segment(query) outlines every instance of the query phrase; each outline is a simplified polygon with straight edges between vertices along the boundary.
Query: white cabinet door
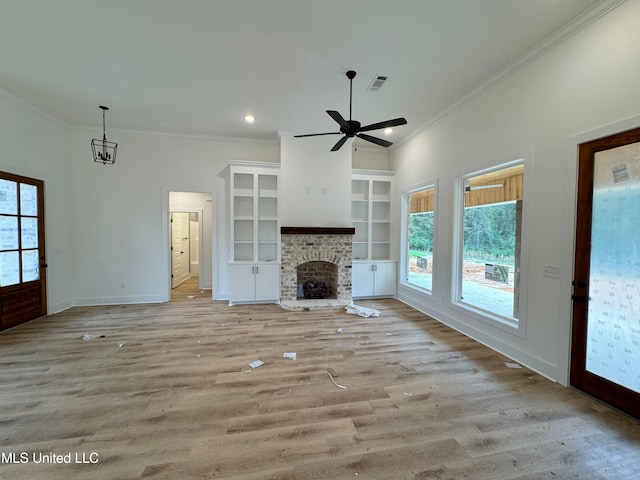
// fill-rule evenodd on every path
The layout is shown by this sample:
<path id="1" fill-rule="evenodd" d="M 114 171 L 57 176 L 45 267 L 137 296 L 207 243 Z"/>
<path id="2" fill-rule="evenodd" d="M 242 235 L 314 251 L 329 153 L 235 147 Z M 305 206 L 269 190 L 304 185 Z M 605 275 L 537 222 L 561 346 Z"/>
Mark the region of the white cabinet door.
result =
<path id="1" fill-rule="evenodd" d="M 230 277 L 229 293 L 230 303 L 236 302 L 251 301 L 255 300 L 255 265 L 251 264 L 233 264 L 229 266 L 229 279 Z"/>
<path id="2" fill-rule="evenodd" d="M 353 262 L 352 267 L 352 297 L 393 296 L 396 294 L 396 263 L 392 261 L 386 262 Z"/>
<path id="3" fill-rule="evenodd" d="M 278 300 L 280 297 L 280 283 L 279 279 L 280 275 L 280 264 L 261 264 L 256 265 L 255 286 L 255 301 L 269 301 Z"/>
<path id="4" fill-rule="evenodd" d="M 372 296 L 374 291 L 374 283 L 373 266 L 372 262 L 352 262 L 352 297 L 361 297 Z"/>
<path id="5" fill-rule="evenodd" d="M 374 289 L 373 294 L 376 296 L 393 296 L 396 292 L 396 262 L 376 262 L 374 265 Z"/>

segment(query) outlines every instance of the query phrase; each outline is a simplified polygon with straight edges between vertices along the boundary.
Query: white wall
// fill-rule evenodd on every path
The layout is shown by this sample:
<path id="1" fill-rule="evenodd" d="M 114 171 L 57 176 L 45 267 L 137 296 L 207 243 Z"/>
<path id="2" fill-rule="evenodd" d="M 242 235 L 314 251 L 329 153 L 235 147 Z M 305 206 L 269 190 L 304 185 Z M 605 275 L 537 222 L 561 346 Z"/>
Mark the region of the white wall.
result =
<path id="1" fill-rule="evenodd" d="M 391 156 L 391 166 L 397 170 L 396 178 L 399 191 L 422 180 L 439 179 L 437 245 L 433 298 L 415 294 L 409 289 L 401 287 L 398 294 L 403 300 L 563 384 L 567 384 L 570 336 L 576 164 L 576 134 L 592 131 L 591 138 L 602 134 L 601 127 L 640 114 L 640 57 L 637 53 L 640 37 L 637 20 L 640 16 L 640 0 L 630 0 L 540 58 L 471 100 L 395 149 Z M 528 269 L 523 272 L 527 285 L 526 334 L 524 338 L 486 324 L 453 308 L 450 302 L 452 245 L 453 187 L 455 178 L 461 173 L 484 167 L 512 153 L 527 149 L 533 152 L 530 191 L 524 192 L 532 210 L 525 220 L 529 229 Z M 559 265 L 561 273 L 560 279 L 542 277 L 542 265 Z M 590 138 L 588 132 L 579 138 Z"/>
<path id="2" fill-rule="evenodd" d="M 228 290 L 227 269 L 229 243 L 228 232 L 228 159 L 237 159 L 274 162 L 279 161 L 279 146 L 274 142 L 247 142 L 198 137 L 139 134 L 118 131 L 108 132 L 108 139 L 118 143 L 118 156 L 115 166 L 103 166 L 92 161 L 89 145 L 91 138 L 101 132 L 77 129 L 71 134 L 72 172 L 70 180 L 73 199 L 73 269 L 74 273 L 73 302 L 78 305 L 167 301 L 169 296 L 168 216 L 170 191 L 211 192 L 214 208 L 212 214 L 215 219 L 213 246 L 214 253 L 213 294 L 215 298 L 226 298 Z"/>
<path id="3" fill-rule="evenodd" d="M 287 227 L 351 227 L 350 215 L 351 163 L 350 140 L 337 152 L 330 151 L 337 140 L 334 136 L 320 137 L 296 138 L 281 133 L 281 187 L 280 194 L 281 216 L 281 225 Z"/>
<path id="4" fill-rule="evenodd" d="M 71 199 L 68 181 L 70 168 L 68 144 L 69 131 L 61 124 L 26 106 L 5 92 L 0 90 L 0 170 L 10 173 L 43 180 L 45 184 L 45 235 L 47 263 L 47 295 L 48 311 L 52 313 L 68 308 L 72 302 L 71 271 Z"/>
<path id="5" fill-rule="evenodd" d="M 46 236 L 48 259 L 48 310 L 52 313 L 76 305 L 152 302 L 168 300 L 170 259 L 168 254 L 167 217 L 170 191 L 212 192 L 211 216 L 213 236 L 210 249 L 204 245 L 205 258 L 200 264 L 210 272 L 214 298 L 227 299 L 229 250 L 228 213 L 228 159 L 274 162 L 280 162 L 280 146 L 275 142 L 223 139 L 114 131 L 108 131 L 108 138 L 119 143 L 116 165 L 109 166 L 93 163 L 91 155 L 90 140 L 101 136 L 101 129 L 70 128 L 0 90 L 0 170 L 45 180 L 46 216 Z M 310 170 L 295 162 L 287 183 L 295 189 L 300 185 L 312 187 L 311 193 L 304 196 L 317 208 L 316 200 L 322 199 L 327 207 L 322 222 L 326 226 L 350 226 L 349 203 L 351 159 L 348 144 L 337 154 L 330 154 L 330 145 L 320 144 L 315 151 L 307 142 L 304 159 L 316 158 L 326 163 L 316 163 L 318 170 L 309 181 Z M 362 153 L 359 168 L 388 168 L 388 157 L 372 152 Z"/>
<path id="6" fill-rule="evenodd" d="M 359 147 L 353 150 L 352 155 L 352 169 L 360 169 L 379 170 L 386 171 L 390 170 L 389 157 L 389 150 L 380 148 L 371 147 L 365 148 Z"/>

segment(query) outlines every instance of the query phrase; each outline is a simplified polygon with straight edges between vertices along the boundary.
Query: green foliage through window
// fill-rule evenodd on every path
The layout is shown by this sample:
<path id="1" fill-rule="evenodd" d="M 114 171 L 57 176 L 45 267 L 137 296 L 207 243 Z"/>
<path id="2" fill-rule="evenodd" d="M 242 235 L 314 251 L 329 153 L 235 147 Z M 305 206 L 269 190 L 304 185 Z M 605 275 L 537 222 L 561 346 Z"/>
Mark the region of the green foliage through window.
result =
<path id="1" fill-rule="evenodd" d="M 411 214 L 409 218 L 409 250 L 415 250 L 421 252 L 429 253 L 433 251 L 434 212 L 424 212 L 420 213 Z"/>
<path id="2" fill-rule="evenodd" d="M 516 220 L 516 202 L 510 202 L 476 207 L 464 208 L 464 260 L 486 262 L 499 262 L 505 264 L 513 265 L 515 254 Z"/>

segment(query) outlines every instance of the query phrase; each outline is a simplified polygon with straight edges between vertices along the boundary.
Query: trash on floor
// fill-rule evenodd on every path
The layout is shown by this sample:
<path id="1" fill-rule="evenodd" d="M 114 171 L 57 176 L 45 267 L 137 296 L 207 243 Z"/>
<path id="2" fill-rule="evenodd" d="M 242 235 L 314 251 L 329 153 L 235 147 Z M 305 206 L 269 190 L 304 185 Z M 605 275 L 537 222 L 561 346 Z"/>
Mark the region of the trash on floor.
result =
<path id="1" fill-rule="evenodd" d="M 292 360 L 296 360 L 297 358 L 297 353 L 295 352 L 284 352 L 283 354 L 283 358 L 288 358 Z"/>
<path id="2" fill-rule="evenodd" d="M 522 368 L 520 364 L 511 362 L 505 362 L 505 365 L 509 368 L 517 369 Z"/>
<path id="3" fill-rule="evenodd" d="M 190 299 L 194 299 L 197 297 L 194 295 L 188 295 L 187 298 Z"/>
<path id="4" fill-rule="evenodd" d="M 86 341 L 88 341 L 92 340 L 96 338 L 103 338 L 107 337 L 103 334 L 98 336 L 93 334 L 92 334 L 87 333 L 83 334 L 81 338 Z"/>
<path id="5" fill-rule="evenodd" d="M 337 333 L 340 334 L 343 332 L 343 328 L 342 327 L 337 329 Z"/>
<path id="6" fill-rule="evenodd" d="M 264 365 L 264 362 L 260 360 L 255 360 L 249 364 L 250 367 L 254 369 L 259 367 L 262 365 Z"/>
<path id="7" fill-rule="evenodd" d="M 327 368 L 328 373 L 334 377 L 334 378 L 339 376 L 339 374 L 332 368 Z"/>
<path id="8" fill-rule="evenodd" d="M 347 313 L 358 315 L 364 317 L 370 317 L 372 316 L 377 317 L 380 315 L 380 311 L 378 310 L 356 305 L 355 304 L 351 304 L 345 307 Z"/>
<path id="9" fill-rule="evenodd" d="M 347 387 L 339 384 L 334 380 L 334 377 L 328 369 L 327 371 L 328 375 L 333 383 L 339 388 L 343 389 L 347 389 Z"/>

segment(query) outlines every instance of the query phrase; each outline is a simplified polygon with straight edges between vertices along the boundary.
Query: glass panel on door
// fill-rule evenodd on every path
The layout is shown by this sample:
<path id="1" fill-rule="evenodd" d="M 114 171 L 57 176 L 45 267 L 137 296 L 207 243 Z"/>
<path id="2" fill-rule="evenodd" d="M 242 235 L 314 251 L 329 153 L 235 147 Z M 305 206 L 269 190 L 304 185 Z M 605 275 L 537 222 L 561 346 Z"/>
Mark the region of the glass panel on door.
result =
<path id="1" fill-rule="evenodd" d="M 638 367 L 640 360 L 640 268 L 640 190 L 640 143 L 635 143 L 595 153 L 594 168 L 589 291 L 586 356 L 586 370 L 590 372 L 634 391 L 640 393 L 640 371 Z"/>

